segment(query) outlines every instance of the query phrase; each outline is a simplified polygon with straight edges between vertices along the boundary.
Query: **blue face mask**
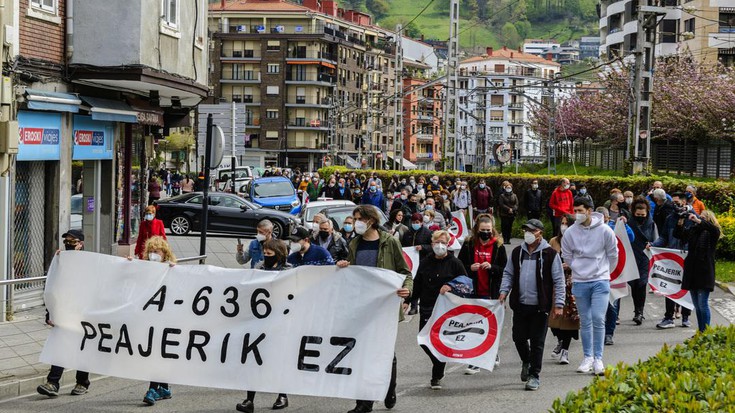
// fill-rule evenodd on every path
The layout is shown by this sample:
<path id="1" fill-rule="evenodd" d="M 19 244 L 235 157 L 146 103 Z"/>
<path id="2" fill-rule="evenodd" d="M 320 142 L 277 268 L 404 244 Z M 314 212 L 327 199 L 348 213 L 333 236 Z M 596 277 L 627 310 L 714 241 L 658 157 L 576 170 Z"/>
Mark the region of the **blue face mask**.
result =
<path id="1" fill-rule="evenodd" d="M 417 223 L 412 223 L 411 225 L 413 230 L 416 231 L 420 229 L 422 225 L 423 224 Z"/>
<path id="2" fill-rule="evenodd" d="M 352 232 L 353 230 L 353 225 L 351 224 L 345 224 L 343 227 L 343 228 L 345 231 L 346 232 Z"/>
<path id="3" fill-rule="evenodd" d="M 580 189 L 579 192 L 581 195 L 585 195 L 587 191 L 587 190 L 583 188 L 584 189 Z"/>
<path id="4" fill-rule="evenodd" d="M 373 186 L 370 187 L 370 192 L 374 192 L 373 193 L 377 192 L 377 187 Z"/>
<path id="5" fill-rule="evenodd" d="M 434 206 L 432 205 L 426 205 L 425 210 L 433 210 L 434 208 Z"/>

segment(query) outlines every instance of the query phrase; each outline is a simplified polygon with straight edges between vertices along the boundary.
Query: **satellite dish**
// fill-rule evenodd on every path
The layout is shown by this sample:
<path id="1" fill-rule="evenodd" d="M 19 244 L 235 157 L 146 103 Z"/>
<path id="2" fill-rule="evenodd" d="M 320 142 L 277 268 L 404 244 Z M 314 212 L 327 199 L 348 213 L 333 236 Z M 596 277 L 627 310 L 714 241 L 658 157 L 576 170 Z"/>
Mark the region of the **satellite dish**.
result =
<path id="1" fill-rule="evenodd" d="M 223 159 L 225 147 L 225 136 L 223 131 L 220 126 L 214 125 L 212 132 L 212 146 L 210 152 L 210 169 L 217 169 L 221 164 Z"/>

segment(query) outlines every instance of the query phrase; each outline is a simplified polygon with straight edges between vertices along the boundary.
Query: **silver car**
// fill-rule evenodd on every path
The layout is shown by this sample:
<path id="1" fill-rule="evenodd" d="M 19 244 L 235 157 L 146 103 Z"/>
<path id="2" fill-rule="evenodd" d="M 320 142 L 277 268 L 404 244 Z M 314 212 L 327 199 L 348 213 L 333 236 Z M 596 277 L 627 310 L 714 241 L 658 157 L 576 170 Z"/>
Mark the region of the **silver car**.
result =
<path id="1" fill-rule="evenodd" d="M 310 230 L 313 230 L 313 219 L 316 214 L 323 210 L 337 207 L 352 206 L 356 206 L 352 201 L 344 200 L 325 200 L 323 201 L 315 201 L 307 203 L 300 213 L 299 217 L 303 226 Z"/>

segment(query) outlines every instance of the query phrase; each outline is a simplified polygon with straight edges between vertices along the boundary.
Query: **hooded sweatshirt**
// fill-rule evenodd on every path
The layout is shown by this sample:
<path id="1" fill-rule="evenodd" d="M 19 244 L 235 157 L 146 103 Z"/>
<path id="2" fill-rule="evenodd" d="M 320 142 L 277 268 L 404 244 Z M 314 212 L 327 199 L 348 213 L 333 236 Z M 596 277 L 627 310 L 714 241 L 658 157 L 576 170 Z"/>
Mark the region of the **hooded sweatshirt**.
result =
<path id="1" fill-rule="evenodd" d="M 579 221 L 567 229 L 562 240 L 562 257 L 572 270 L 572 282 L 610 281 L 610 262 L 617 262 L 618 254 L 616 236 L 611 228 L 603 223 L 604 219 L 602 214 L 595 212 L 591 216 L 591 225 L 585 226 Z"/>

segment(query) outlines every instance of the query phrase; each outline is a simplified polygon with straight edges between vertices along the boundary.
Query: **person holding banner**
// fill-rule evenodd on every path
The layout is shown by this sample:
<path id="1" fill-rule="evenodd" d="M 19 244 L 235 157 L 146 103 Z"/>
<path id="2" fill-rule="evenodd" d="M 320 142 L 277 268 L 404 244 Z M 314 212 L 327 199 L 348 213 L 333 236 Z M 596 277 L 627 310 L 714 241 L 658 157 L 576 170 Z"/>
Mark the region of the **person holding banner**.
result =
<path id="1" fill-rule="evenodd" d="M 524 242 L 513 250 L 510 259 L 504 269 L 502 283 L 500 289 L 499 301 L 503 304 L 510 293 L 510 306 L 513 311 L 513 325 L 512 336 L 522 363 L 520 379 L 526 383 L 525 390 L 537 390 L 540 385 L 540 376 L 549 314 L 553 312 L 553 317 L 562 317 L 565 300 L 565 289 L 562 265 L 559 255 L 543 237 L 544 224 L 538 220 L 532 219 L 523 224 Z"/>
<path id="2" fill-rule="evenodd" d="M 280 271 L 290 269 L 291 265 L 287 263 L 288 251 L 284 242 L 277 239 L 270 239 L 263 244 L 264 259 L 261 263 L 261 269 L 267 271 Z M 243 402 L 236 405 L 236 410 L 241 412 L 250 413 L 254 413 L 254 401 L 256 392 L 252 391 L 247 391 L 246 399 Z M 272 407 L 273 410 L 279 410 L 288 407 L 288 396 L 282 393 L 278 395 Z"/>
<path id="3" fill-rule="evenodd" d="M 618 259 L 617 239 L 613 230 L 603 223 L 603 216 L 593 210 L 588 200 L 580 198 L 574 201 L 575 224 L 568 228 L 562 240 L 562 257 L 572 270 L 573 291 L 580 317 L 581 331 L 584 359 L 576 371 L 586 373 L 593 371 L 597 375 L 604 375 L 605 367 L 602 359 L 603 354 L 605 327 L 605 319 L 610 293 L 610 264 Z"/>
<path id="4" fill-rule="evenodd" d="M 361 205 L 354 209 L 353 214 L 355 221 L 355 231 L 357 235 L 350 244 L 350 254 L 348 259 L 336 262 L 339 268 L 345 268 L 350 265 L 356 265 L 381 268 L 394 271 L 405 276 L 402 287 L 396 292 L 398 296 L 406 300 L 410 297 L 413 286 L 413 279 L 409 268 L 403 256 L 403 252 L 400 243 L 387 232 L 380 230 L 380 217 L 378 211 L 371 206 Z M 384 401 L 386 407 L 390 409 L 395 406 L 397 398 L 396 392 L 397 362 L 395 355 L 394 356 L 388 392 Z M 374 401 L 358 400 L 354 409 L 347 413 L 366 413 L 372 411 Z M 404 308 L 399 308 L 399 321 L 404 320 Z M 407 303 L 402 306 L 407 307 Z"/>
<path id="5" fill-rule="evenodd" d="M 689 245 L 689 252 L 684 260 L 684 268 L 682 282 L 682 289 L 689 290 L 691 295 L 697 317 L 699 331 L 704 331 L 710 323 L 710 312 L 708 301 L 710 293 L 714 291 L 715 279 L 715 253 L 718 241 L 722 234 L 722 229 L 714 214 L 709 210 L 704 210 L 699 218 L 694 214 L 690 214 L 687 219 L 695 225 L 687 229 L 681 222 L 675 231 L 677 236 L 687 241 Z"/>
<path id="6" fill-rule="evenodd" d="M 646 290 L 648 282 L 649 264 L 649 258 L 646 252 L 646 246 L 655 241 L 658 236 L 658 229 L 651 216 L 649 203 L 644 198 L 639 198 L 633 202 L 632 208 L 633 216 L 630 222 L 630 227 L 634 235 L 631 245 L 639 274 L 640 279 L 631 281 L 628 283 L 631 289 L 631 295 L 634 305 L 634 315 L 633 320 L 636 325 L 641 325 L 644 318 L 643 312 L 645 307 L 646 294 Z"/>
<path id="7" fill-rule="evenodd" d="M 289 238 L 291 242 L 291 252 L 286 261 L 294 267 L 298 267 L 304 265 L 333 265 L 334 261 L 330 253 L 324 248 L 318 245 L 312 245 L 309 231 L 303 227 L 297 227 Z"/>
<path id="8" fill-rule="evenodd" d="M 466 274 L 465 268 L 461 261 L 449 253 L 448 246 L 450 239 L 449 233 L 443 229 L 432 234 L 432 252 L 425 258 L 421 260 L 414 285 L 413 295 L 421 300 L 419 327 L 420 332 L 431 317 L 438 296 L 452 289 L 447 284 L 458 277 Z M 444 376 L 446 363 L 439 361 L 426 347 L 422 346 L 423 351 L 428 355 L 432 363 L 432 375 L 430 383 L 431 389 L 438 390 L 442 389 L 441 381 Z"/>
<path id="9" fill-rule="evenodd" d="M 406 231 L 401 239 L 401 243 L 402 247 L 414 247 L 419 253 L 421 259 L 427 257 L 431 250 L 431 241 L 432 233 L 424 224 L 423 220 L 424 215 L 419 213 L 414 213 L 410 219 L 410 228 Z M 411 300 L 408 315 L 415 315 L 418 311 L 418 299 L 414 296 Z"/>

